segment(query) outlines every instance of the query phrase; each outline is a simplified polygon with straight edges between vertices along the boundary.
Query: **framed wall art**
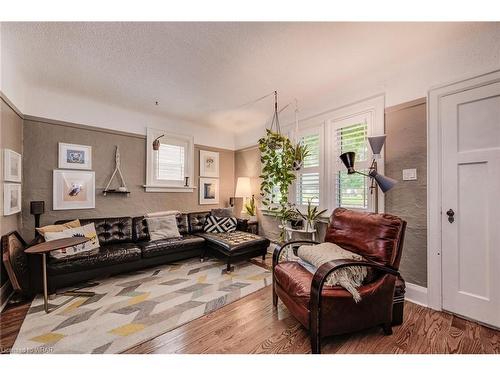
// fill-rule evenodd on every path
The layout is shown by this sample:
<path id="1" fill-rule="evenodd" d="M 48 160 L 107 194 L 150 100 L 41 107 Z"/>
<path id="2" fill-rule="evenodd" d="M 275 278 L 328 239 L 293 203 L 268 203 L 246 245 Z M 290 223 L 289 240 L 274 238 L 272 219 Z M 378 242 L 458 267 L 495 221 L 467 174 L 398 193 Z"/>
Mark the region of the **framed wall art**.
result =
<path id="1" fill-rule="evenodd" d="M 95 171 L 90 171 L 53 170 L 53 210 L 83 209 L 95 208 Z"/>
<path id="2" fill-rule="evenodd" d="M 4 202 L 4 216 L 12 215 L 21 211 L 21 184 L 15 183 L 4 183 L 4 198 L 3 196 Z"/>
<path id="3" fill-rule="evenodd" d="M 92 147 L 90 146 L 81 145 L 64 143 L 59 143 L 59 150 L 58 167 L 68 169 L 86 169 L 84 170 L 92 169 Z"/>
<path id="4" fill-rule="evenodd" d="M 21 182 L 22 176 L 22 158 L 21 154 L 9 149 L 4 149 L 4 180 L 11 182 Z"/>
<path id="5" fill-rule="evenodd" d="M 206 177 L 219 178 L 219 153 L 210 151 L 200 150 L 200 177 Z"/>
<path id="6" fill-rule="evenodd" d="M 200 205 L 211 204 L 219 204 L 219 180 L 215 178 L 200 178 L 199 189 L 199 201 Z"/>

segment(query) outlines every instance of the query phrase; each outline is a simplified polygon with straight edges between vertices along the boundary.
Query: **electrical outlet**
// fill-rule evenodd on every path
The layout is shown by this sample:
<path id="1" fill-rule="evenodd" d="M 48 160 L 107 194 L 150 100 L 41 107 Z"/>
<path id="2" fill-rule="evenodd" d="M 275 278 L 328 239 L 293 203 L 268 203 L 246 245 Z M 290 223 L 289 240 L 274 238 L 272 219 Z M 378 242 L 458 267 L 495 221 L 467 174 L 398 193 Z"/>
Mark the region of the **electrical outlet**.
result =
<path id="1" fill-rule="evenodd" d="M 415 169 L 403 169 L 403 179 L 404 181 L 417 180 L 417 170 Z"/>

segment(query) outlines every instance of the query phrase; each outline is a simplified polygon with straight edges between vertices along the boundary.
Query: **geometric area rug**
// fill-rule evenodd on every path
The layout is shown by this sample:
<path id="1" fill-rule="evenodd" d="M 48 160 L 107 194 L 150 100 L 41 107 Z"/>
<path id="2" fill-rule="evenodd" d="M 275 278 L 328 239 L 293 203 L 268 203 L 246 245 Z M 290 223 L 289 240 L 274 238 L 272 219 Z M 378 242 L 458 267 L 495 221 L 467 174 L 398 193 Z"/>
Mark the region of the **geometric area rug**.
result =
<path id="1" fill-rule="evenodd" d="M 167 332 L 263 288 L 272 284 L 271 272 L 257 265 L 245 261 L 234 264 L 234 270 L 229 274 L 225 273 L 226 263 L 213 259 L 200 263 L 198 258 L 165 265 L 134 272 L 115 276 L 95 281 L 99 284 L 82 290 L 89 290 L 96 293 L 94 297 L 62 296 L 49 300 L 50 313 L 46 314 L 43 309 L 43 297 L 40 295 L 35 298 L 27 314 L 11 352 L 18 353 L 118 353 Z"/>

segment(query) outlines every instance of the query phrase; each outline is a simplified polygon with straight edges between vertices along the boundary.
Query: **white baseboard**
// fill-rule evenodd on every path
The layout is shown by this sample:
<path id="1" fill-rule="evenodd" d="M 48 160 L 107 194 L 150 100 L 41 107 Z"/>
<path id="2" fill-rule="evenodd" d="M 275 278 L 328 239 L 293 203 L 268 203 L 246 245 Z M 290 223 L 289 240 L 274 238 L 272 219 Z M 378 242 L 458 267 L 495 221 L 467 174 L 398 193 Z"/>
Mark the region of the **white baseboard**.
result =
<path id="1" fill-rule="evenodd" d="M 7 304 L 9 300 L 13 293 L 9 279 L 0 289 L 0 300 L 2 300 L 4 295 L 10 290 L 10 295 L 5 298 L 4 302 L 1 304 L 0 308 L 0 312 L 3 311 L 4 308 Z"/>
<path id="2" fill-rule="evenodd" d="M 415 284 L 409 283 L 407 281 L 406 285 L 405 300 L 407 300 L 413 303 L 423 306 L 427 307 L 428 305 L 427 288 Z"/>

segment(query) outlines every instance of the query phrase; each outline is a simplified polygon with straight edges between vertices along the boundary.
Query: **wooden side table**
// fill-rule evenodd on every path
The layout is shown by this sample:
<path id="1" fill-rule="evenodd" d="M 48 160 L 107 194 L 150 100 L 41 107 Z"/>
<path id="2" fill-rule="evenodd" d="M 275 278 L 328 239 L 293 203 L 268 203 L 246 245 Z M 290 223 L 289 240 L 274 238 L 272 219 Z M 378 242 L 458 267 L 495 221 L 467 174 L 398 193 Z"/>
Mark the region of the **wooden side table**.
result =
<path id="1" fill-rule="evenodd" d="M 248 225 L 247 230 L 250 233 L 258 235 L 259 233 L 259 225 L 258 221 L 248 221 L 247 224 Z"/>
<path id="2" fill-rule="evenodd" d="M 89 241 L 89 238 L 83 237 L 73 237 L 69 238 L 64 238 L 46 242 L 40 243 L 34 246 L 28 248 L 23 251 L 28 254 L 37 254 L 42 255 L 42 270 L 43 278 L 44 300 L 44 309 L 47 314 L 49 312 L 48 305 L 48 291 L 47 268 L 47 262 L 46 258 L 48 253 L 52 251 L 74 246 L 82 244 Z"/>

